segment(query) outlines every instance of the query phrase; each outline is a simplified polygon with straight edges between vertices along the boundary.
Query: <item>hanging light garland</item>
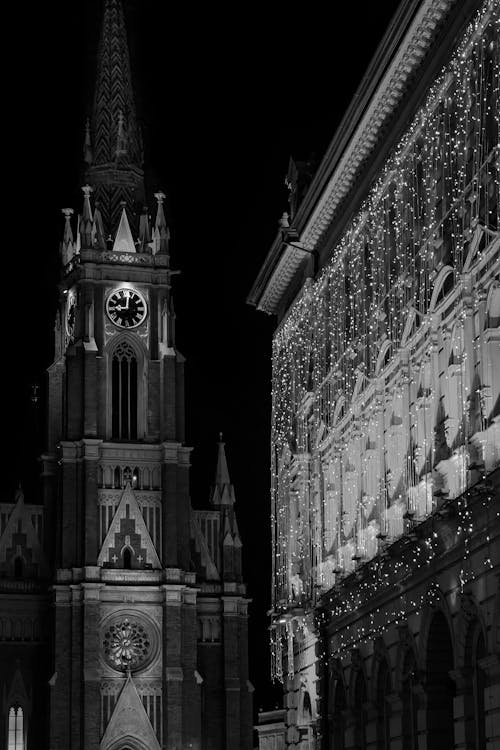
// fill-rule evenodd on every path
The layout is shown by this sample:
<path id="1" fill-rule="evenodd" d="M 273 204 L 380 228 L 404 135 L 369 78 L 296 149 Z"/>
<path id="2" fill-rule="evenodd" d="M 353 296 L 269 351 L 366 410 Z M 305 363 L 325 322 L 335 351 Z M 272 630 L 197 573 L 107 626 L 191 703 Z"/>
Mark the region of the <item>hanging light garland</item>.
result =
<path id="1" fill-rule="evenodd" d="M 294 606 L 313 607 L 322 594 L 435 509 L 445 497 L 462 495 L 468 487 L 470 457 L 466 447 L 471 435 L 487 425 L 480 388 L 470 380 L 471 358 L 481 359 L 481 344 L 466 334 L 467 312 L 461 301 L 465 291 L 460 279 L 477 231 L 477 263 L 499 230 L 499 7 L 489 0 L 471 23 L 450 62 L 433 85 L 425 103 L 386 163 L 384 170 L 315 282 L 309 282 L 277 331 L 273 343 L 272 418 L 272 468 L 273 596 L 275 619 L 271 630 L 272 676 L 284 679 L 283 661 L 290 652 L 290 626 L 280 622 L 280 614 Z M 394 582 L 410 576 L 415 566 L 426 564 L 434 557 L 435 538 L 431 535 L 418 545 L 410 562 L 394 562 L 390 573 L 368 577 L 328 612 L 328 617 L 342 617 Z M 418 611 L 428 600 L 428 592 L 377 617 L 378 609 L 370 614 L 370 626 L 340 642 L 339 649 L 351 647 L 358 639 L 372 638 L 391 621 L 399 621 L 407 607 Z M 441 317 L 453 320 L 450 363 L 440 380 L 438 336 L 432 313 L 445 299 L 451 301 Z M 461 575 L 467 581 L 469 513 L 466 501 L 458 507 L 465 551 Z M 452 486 L 447 489 L 435 467 L 441 462 L 453 461 Z M 444 414 L 441 397 L 446 393 L 455 395 L 455 406 Z"/>

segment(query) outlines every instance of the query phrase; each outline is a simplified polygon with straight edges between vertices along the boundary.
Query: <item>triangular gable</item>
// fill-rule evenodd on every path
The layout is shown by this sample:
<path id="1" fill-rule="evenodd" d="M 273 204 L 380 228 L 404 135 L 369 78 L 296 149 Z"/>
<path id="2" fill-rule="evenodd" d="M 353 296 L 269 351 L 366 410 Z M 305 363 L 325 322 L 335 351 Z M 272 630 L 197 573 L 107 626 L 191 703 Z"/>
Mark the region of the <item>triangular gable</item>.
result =
<path id="1" fill-rule="evenodd" d="M 31 709 L 31 703 L 28 696 L 23 678 L 19 667 L 17 667 L 13 678 L 7 698 L 7 706 L 11 706 L 16 704 L 21 706 L 25 711 L 29 712 Z"/>
<path id="2" fill-rule="evenodd" d="M 47 572 L 47 566 L 38 537 L 32 523 L 30 515 L 24 503 L 24 496 L 20 489 L 16 496 L 16 502 L 3 533 L 0 538 L 0 567 L 7 562 L 8 550 L 14 546 L 14 537 L 18 532 L 19 526 L 21 529 L 21 533 L 26 535 L 26 548 L 31 551 L 31 563 L 39 565 L 39 573 L 43 574 Z"/>
<path id="3" fill-rule="evenodd" d="M 135 534 L 140 535 L 141 547 L 146 551 L 146 558 L 144 562 L 151 565 L 155 569 L 160 569 L 162 565 L 160 561 L 146 525 L 140 508 L 134 493 L 128 482 L 124 491 L 102 546 L 96 563 L 100 566 L 110 562 L 110 554 L 118 556 L 117 552 L 112 552 L 115 548 L 115 537 L 119 537 L 123 535 L 122 528 L 122 521 L 129 520 L 134 522 L 135 526 Z"/>
<path id="4" fill-rule="evenodd" d="M 101 742 L 101 750 L 111 750 L 115 747 L 125 747 L 128 740 L 135 740 L 142 747 L 148 748 L 148 750 L 161 750 L 159 743 L 148 716 L 130 674 L 129 674 L 117 702 Z"/>
<path id="5" fill-rule="evenodd" d="M 122 212 L 113 247 L 113 252 L 120 252 L 135 253 L 136 251 L 135 245 L 126 213 L 125 207 Z"/>

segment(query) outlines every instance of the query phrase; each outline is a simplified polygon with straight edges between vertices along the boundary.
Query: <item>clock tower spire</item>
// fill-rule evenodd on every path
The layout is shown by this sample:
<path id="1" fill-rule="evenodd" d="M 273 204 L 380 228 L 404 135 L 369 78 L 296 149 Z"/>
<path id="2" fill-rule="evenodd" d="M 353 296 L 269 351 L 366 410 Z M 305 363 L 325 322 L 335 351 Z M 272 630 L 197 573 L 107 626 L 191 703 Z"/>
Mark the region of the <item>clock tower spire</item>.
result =
<path id="1" fill-rule="evenodd" d="M 96 81 L 92 114 L 86 128 L 84 151 L 86 166 L 85 178 L 94 189 L 95 199 L 99 205 L 106 235 L 115 232 L 121 215 L 121 206 L 124 201 L 134 228 L 136 208 L 141 209 L 145 201 L 142 140 L 138 123 L 132 83 L 125 19 L 121 0 L 105 0 L 102 28 L 97 60 Z"/>
<path id="2" fill-rule="evenodd" d="M 61 253 L 60 299 L 54 361 L 49 369 L 48 440 L 43 462 L 44 495 L 50 532 L 51 563 L 54 573 L 54 678 L 51 683 L 50 718 L 51 750 L 113 750 L 117 748 L 252 748 L 251 686 L 248 681 L 246 588 L 241 576 L 241 550 L 232 485 L 220 478 L 219 494 L 232 502 L 213 500 L 209 510 L 192 509 L 189 482 L 191 448 L 185 444 L 184 403 L 184 358 L 176 347 L 168 232 L 164 209 L 165 193 L 157 191 L 155 216 L 145 211 L 141 144 L 132 89 L 124 13 L 120 0 L 105 0 L 93 112 L 85 136 L 86 183 L 77 216 L 67 207 Z"/>

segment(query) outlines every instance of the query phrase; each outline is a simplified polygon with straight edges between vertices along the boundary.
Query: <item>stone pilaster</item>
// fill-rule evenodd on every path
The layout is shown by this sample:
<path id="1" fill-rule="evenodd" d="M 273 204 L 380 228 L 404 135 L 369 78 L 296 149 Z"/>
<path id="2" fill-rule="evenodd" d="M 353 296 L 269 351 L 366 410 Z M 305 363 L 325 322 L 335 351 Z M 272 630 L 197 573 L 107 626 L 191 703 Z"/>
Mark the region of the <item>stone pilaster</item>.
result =
<path id="1" fill-rule="evenodd" d="M 55 647 L 54 672 L 50 679 L 50 723 L 51 727 L 50 742 L 50 750 L 59 750 L 63 748 L 70 748 L 71 712 L 71 592 L 69 586 L 54 586 L 54 643 Z"/>
<path id="2" fill-rule="evenodd" d="M 240 693 L 241 687 L 239 658 L 240 654 L 239 641 L 240 632 L 239 597 L 222 596 L 223 608 L 223 639 L 224 661 L 225 719 L 226 734 L 225 741 L 225 750 L 232 750 L 240 745 L 241 705 Z"/>
<path id="3" fill-rule="evenodd" d="M 82 718 L 84 739 L 83 744 L 85 750 L 99 750 L 100 738 L 100 692 L 99 661 L 100 645 L 99 638 L 100 596 L 101 584 L 88 584 L 82 584 L 83 592 L 83 713 Z"/>

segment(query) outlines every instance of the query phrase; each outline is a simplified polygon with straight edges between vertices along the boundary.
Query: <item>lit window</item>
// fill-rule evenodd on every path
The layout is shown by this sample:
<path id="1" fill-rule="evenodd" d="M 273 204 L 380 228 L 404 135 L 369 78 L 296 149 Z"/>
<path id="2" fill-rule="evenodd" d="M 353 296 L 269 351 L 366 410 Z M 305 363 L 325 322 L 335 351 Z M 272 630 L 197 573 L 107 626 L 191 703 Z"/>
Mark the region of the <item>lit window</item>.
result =
<path id="1" fill-rule="evenodd" d="M 8 740 L 8 750 L 25 750 L 24 737 L 24 726 L 23 711 L 21 707 L 17 706 L 12 706 L 9 711 Z"/>

